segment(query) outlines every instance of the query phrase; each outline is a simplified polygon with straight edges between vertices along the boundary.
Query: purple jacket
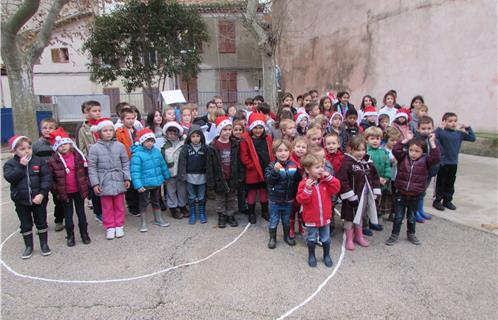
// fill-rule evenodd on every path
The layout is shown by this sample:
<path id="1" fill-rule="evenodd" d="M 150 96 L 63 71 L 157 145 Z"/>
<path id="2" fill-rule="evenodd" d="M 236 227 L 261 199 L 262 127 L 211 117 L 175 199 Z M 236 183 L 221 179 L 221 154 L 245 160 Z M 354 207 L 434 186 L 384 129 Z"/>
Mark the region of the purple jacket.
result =
<path id="1" fill-rule="evenodd" d="M 439 148 L 437 146 L 431 151 L 430 155 L 424 154 L 418 159 L 414 161 L 409 158 L 408 154 L 408 150 L 405 150 L 406 145 L 399 142 L 394 145 L 392 152 L 394 156 L 398 161 L 397 172 L 395 183 L 395 187 L 403 194 L 416 195 L 425 192 L 427 185 L 427 181 L 429 169 L 431 166 L 437 164 L 440 160 L 441 156 Z"/>

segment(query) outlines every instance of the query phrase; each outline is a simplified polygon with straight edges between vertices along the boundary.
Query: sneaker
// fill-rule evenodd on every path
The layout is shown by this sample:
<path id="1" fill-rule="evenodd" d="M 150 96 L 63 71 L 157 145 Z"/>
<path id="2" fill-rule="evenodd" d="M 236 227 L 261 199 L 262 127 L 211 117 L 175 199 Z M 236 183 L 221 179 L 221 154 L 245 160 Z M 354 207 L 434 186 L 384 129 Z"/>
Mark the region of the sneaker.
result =
<path id="1" fill-rule="evenodd" d="M 443 206 L 448 209 L 451 210 L 456 210 L 456 206 L 453 204 L 451 203 L 453 202 L 446 202 L 448 203 L 443 203 Z"/>
<path id="2" fill-rule="evenodd" d="M 100 215 L 101 216 L 96 215 L 95 218 L 96 221 L 100 224 L 102 224 L 102 216 Z"/>
<path id="3" fill-rule="evenodd" d="M 440 211 L 444 211 L 445 210 L 445 206 L 439 202 L 438 201 L 434 201 L 433 203 L 433 207 L 438 210 Z"/>
<path id="4" fill-rule="evenodd" d="M 124 236 L 124 227 L 120 226 L 122 227 L 116 227 L 115 232 L 115 236 L 116 238 L 120 238 Z"/>
<path id="5" fill-rule="evenodd" d="M 367 228 L 363 228 L 362 233 L 364 234 L 362 235 L 369 236 L 373 236 L 373 234 L 372 230 Z"/>
<path id="6" fill-rule="evenodd" d="M 408 234 L 407 236 L 407 240 L 413 244 L 416 245 L 421 245 L 421 243 L 415 235 L 416 234 Z"/>
<path id="7" fill-rule="evenodd" d="M 111 240 L 115 238 L 115 230 L 116 232 L 115 228 L 110 228 L 106 230 L 106 239 Z"/>
<path id="8" fill-rule="evenodd" d="M 140 217 L 141 213 L 139 212 L 141 211 L 133 210 L 128 209 L 129 214 L 136 217 Z"/>
<path id="9" fill-rule="evenodd" d="M 391 235 L 385 242 L 386 245 L 391 246 L 398 242 L 398 237 L 399 239 L 398 235 L 392 234 Z"/>
<path id="10" fill-rule="evenodd" d="M 55 223 L 55 232 L 59 232 L 63 230 L 64 230 L 64 227 L 63 223 Z"/>

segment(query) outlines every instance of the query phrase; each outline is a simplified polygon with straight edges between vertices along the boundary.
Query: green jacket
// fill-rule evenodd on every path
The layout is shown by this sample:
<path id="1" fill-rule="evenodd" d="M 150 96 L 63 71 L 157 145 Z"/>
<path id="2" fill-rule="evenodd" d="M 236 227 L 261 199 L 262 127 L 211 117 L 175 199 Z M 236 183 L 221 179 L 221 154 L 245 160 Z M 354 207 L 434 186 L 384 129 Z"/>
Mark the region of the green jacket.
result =
<path id="1" fill-rule="evenodd" d="M 376 169 L 379 177 L 386 179 L 391 180 L 392 176 L 391 175 L 391 166 L 388 153 L 384 149 L 378 148 L 373 148 L 370 146 L 367 147 L 367 152 L 373 162 Z"/>

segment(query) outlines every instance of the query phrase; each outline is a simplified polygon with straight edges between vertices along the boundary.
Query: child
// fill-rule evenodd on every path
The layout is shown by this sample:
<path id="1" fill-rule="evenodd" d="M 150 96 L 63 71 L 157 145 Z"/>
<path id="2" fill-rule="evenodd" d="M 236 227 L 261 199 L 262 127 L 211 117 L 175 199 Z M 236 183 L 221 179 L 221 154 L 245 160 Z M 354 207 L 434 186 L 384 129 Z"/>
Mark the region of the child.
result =
<path id="1" fill-rule="evenodd" d="M 155 134 L 156 138 L 156 140 L 155 147 L 159 149 L 160 150 L 164 144 L 165 140 L 165 139 L 162 128 L 163 124 L 163 119 L 159 110 L 155 110 L 157 111 L 149 112 L 147 115 L 147 128 L 149 128 Z"/>
<path id="2" fill-rule="evenodd" d="M 388 91 L 384 96 L 383 100 L 384 106 L 384 107 L 380 109 L 379 114 L 379 116 L 383 114 L 387 114 L 389 117 L 389 124 L 391 124 L 395 119 L 395 115 L 396 117 L 397 110 L 395 107 L 396 102 L 396 98 L 394 93 L 390 91 Z"/>
<path id="3" fill-rule="evenodd" d="M 412 132 L 415 134 L 417 133 L 419 120 L 423 117 L 427 115 L 428 111 L 428 107 L 424 104 L 417 104 L 417 105 L 412 113 L 412 118 L 410 122 L 409 121 L 409 126 Z"/>
<path id="4" fill-rule="evenodd" d="M 352 110 L 356 110 L 355 109 L 354 105 L 349 102 L 350 96 L 349 92 L 344 91 L 337 93 L 338 102 L 334 104 L 333 109 L 334 112 L 338 112 L 345 118 L 348 111 Z"/>
<path id="5" fill-rule="evenodd" d="M 276 234 L 279 220 L 282 221 L 284 240 L 289 246 L 294 246 L 296 243 L 294 239 L 289 237 L 290 227 L 290 217 L 301 176 L 295 163 L 290 160 L 290 155 L 292 150 L 292 146 L 290 142 L 286 140 L 279 139 L 273 142 L 272 150 L 276 160 L 271 162 L 265 170 L 265 179 L 268 187 L 269 201 L 269 212 L 270 216 L 269 227 L 269 237 L 268 248 L 273 249 L 276 247 Z"/>
<path id="6" fill-rule="evenodd" d="M 237 227 L 238 223 L 235 218 L 235 213 L 237 205 L 236 191 L 241 181 L 240 179 L 243 168 L 240 164 L 239 147 L 239 139 L 232 136 L 232 121 L 227 117 L 223 116 L 216 119 L 216 127 L 219 135 L 213 140 L 209 146 L 211 150 L 212 160 L 211 179 L 208 179 L 208 186 L 215 189 L 216 197 L 216 210 L 218 214 L 218 228 L 225 228 L 227 222 L 232 227 Z"/>
<path id="7" fill-rule="evenodd" d="M 391 182 L 395 180 L 397 171 L 397 161 L 392 152 L 394 145 L 401 139 L 401 135 L 398 130 L 392 127 L 388 127 L 383 134 L 383 136 L 385 143 L 382 148 L 386 151 L 390 162 L 391 170 L 391 181 L 388 181 L 382 191 L 382 194 L 380 200 L 378 216 L 383 216 L 388 215 L 387 221 L 394 221 L 394 200 L 395 188 Z"/>
<path id="8" fill-rule="evenodd" d="M 360 109 L 358 111 L 357 109 L 358 115 L 358 120 L 363 121 L 363 120 L 365 116 L 365 109 L 373 106 L 376 114 L 375 114 L 377 117 L 377 112 L 374 103 L 374 99 L 369 95 L 365 95 L 362 99 L 362 101 L 360 105 Z"/>
<path id="9" fill-rule="evenodd" d="M 375 127 L 377 124 L 377 112 L 375 107 L 371 106 L 367 107 L 363 110 L 363 120 L 359 123 L 363 130 L 369 129 L 367 128 L 371 127 Z"/>
<path id="10" fill-rule="evenodd" d="M 340 149 L 340 140 L 339 136 L 335 132 L 331 133 L 327 133 L 324 137 L 324 142 L 326 154 L 326 158 L 331 164 L 335 173 L 338 173 L 344 158 L 344 153 Z"/>
<path id="11" fill-rule="evenodd" d="M 89 164 L 88 169 L 89 180 L 95 194 L 101 198 L 101 203 L 103 211 L 103 225 L 106 230 L 106 239 L 110 240 L 116 238 L 124 237 L 124 195 L 131 183 L 128 154 L 123 144 L 113 139 L 115 134 L 113 123 L 110 119 L 100 118 L 97 124 L 97 128 L 100 138 L 90 149 L 88 160 Z M 162 119 L 159 114 L 160 121 Z"/>
<path id="12" fill-rule="evenodd" d="M 315 255 L 315 248 L 318 234 L 323 247 L 323 254 L 324 264 L 330 268 L 333 264 L 330 254 L 330 246 L 331 242 L 329 225 L 331 217 L 332 208 L 331 195 L 337 194 L 340 190 L 340 183 L 338 179 L 334 177 L 324 170 L 324 159 L 311 154 L 304 156 L 302 164 L 306 172 L 306 178 L 299 183 L 298 191 L 296 199 L 303 207 L 303 219 L 308 231 L 307 237 L 308 255 L 308 265 L 311 267 L 316 267 L 317 263 Z"/>
<path id="13" fill-rule="evenodd" d="M 192 124 L 193 117 L 192 112 L 192 104 L 188 104 L 181 109 L 181 115 L 180 124 L 183 128 L 183 132 L 188 132 L 189 129 Z"/>
<path id="14" fill-rule="evenodd" d="M 424 140 L 406 138 L 394 146 L 393 153 L 398 162 L 398 172 L 395 183 L 398 194 L 395 201 L 395 219 L 391 236 L 387 240 L 385 244 L 390 246 L 395 244 L 398 240 L 402 222 L 406 212 L 407 220 L 407 240 L 416 246 L 421 244 L 415 235 L 416 222 L 415 221 L 415 213 L 417 209 L 419 199 L 426 189 L 429 168 L 440 160 L 440 153 L 435 142 L 435 134 L 431 134 L 430 141 L 432 151 L 429 156 L 423 152 L 426 147 Z M 408 150 L 404 150 L 407 145 Z"/>
<path id="15" fill-rule="evenodd" d="M 298 171 L 301 177 L 305 176 L 304 175 L 304 169 L 301 165 L 301 159 L 307 154 L 308 150 L 308 145 L 306 137 L 299 136 L 293 141 L 292 150 L 293 150 L 290 159 L 292 161 L 297 165 Z M 298 217 L 298 230 L 301 235 L 305 234 L 302 222 L 302 216 L 299 214 L 300 206 L 296 201 L 294 201 L 293 210 L 290 217 L 290 228 L 289 237 L 293 239 L 295 238 L 295 222 L 296 214 Z"/>
<path id="16" fill-rule="evenodd" d="M 281 104 L 280 109 L 289 108 L 291 111 L 294 116 L 297 112 L 296 108 L 293 107 L 294 98 L 292 94 L 288 92 L 287 92 L 283 94 L 281 100 Z"/>
<path id="17" fill-rule="evenodd" d="M 121 108 L 120 118 L 122 122 L 122 126 L 116 129 L 116 140 L 124 145 L 128 155 L 130 160 L 132 155 L 132 150 L 133 144 L 137 139 L 138 132 L 134 126 L 135 121 L 136 117 L 135 113 L 129 108 Z M 140 215 L 139 196 L 136 187 L 130 188 L 126 191 L 125 198 L 128 208 L 129 213 L 133 215 L 138 217 Z"/>
<path id="18" fill-rule="evenodd" d="M 269 221 L 268 210 L 268 194 L 266 188 L 265 180 L 263 171 L 274 158 L 272 151 L 272 140 L 270 136 L 265 133 L 265 119 L 264 115 L 256 113 L 251 113 L 249 120 L 249 124 L 248 131 L 243 134 L 240 144 L 240 157 L 241 161 L 245 167 L 245 180 L 248 191 L 247 197 L 249 220 L 250 224 L 255 224 L 256 220 L 255 209 L 256 197 L 259 193 L 259 198 L 261 205 L 261 215 L 265 220 Z"/>
<path id="19" fill-rule="evenodd" d="M 170 173 L 170 178 L 165 186 L 166 190 L 165 196 L 167 200 L 167 205 L 173 218 L 178 219 L 187 218 L 189 213 L 186 207 L 187 201 L 187 194 L 185 182 L 177 179 L 178 171 L 178 164 L 181 151 L 184 144 L 183 131 L 183 127 L 175 121 L 172 121 L 165 124 L 163 131 L 166 138 L 166 141 L 161 152 L 164 157 L 165 161 Z"/>
<path id="20" fill-rule="evenodd" d="M 374 126 L 369 128 L 365 132 L 365 138 L 367 142 L 367 153 L 372 161 L 376 169 L 379 179 L 382 193 L 386 190 L 389 183 L 392 177 L 391 174 L 391 163 L 389 158 L 389 154 L 385 150 L 381 148 L 381 142 L 383 134 L 381 129 Z M 363 230 L 364 234 L 368 235 L 372 235 L 372 234 L 368 227 L 370 226 L 371 229 L 378 231 L 382 231 L 383 227 L 380 223 L 376 224 L 370 223 L 369 226 L 364 223 Z M 378 203 L 382 202 L 382 194 L 379 202 Z M 381 214 L 378 214 L 379 219 Z"/>
<path id="21" fill-rule="evenodd" d="M 469 141 L 473 142 L 477 139 L 471 127 L 467 125 L 458 123 L 458 119 L 456 113 L 448 112 L 442 116 L 442 127 L 435 130 L 436 137 L 441 146 L 442 156 L 441 166 L 437 174 L 436 189 L 436 197 L 433 203 L 434 208 L 441 211 L 447 208 L 451 210 L 456 210 L 456 206 L 452 203 L 454 191 L 454 187 L 456 176 L 459 152 L 462 141 Z"/>
<path id="22" fill-rule="evenodd" d="M 233 123 L 233 128 L 232 132 L 233 136 L 239 139 L 240 139 L 245 130 L 245 125 L 243 121 L 239 121 L 235 120 Z"/>
<path id="23" fill-rule="evenodd" d="M 333 105 L 331 98 L 327 96 L 326 96 L 322 98 L 321 98 L 319 103 L 320 113 L 326 116 L 329 120 L 333 113 L 332 103 Z"/>
<path id="24" fill-rule="evenodd" d="M 279 124 L 279 128 L 281 132 L 281 138 L 282 140 L 286 140 L 292 143 L 297 134 L 296 127 L 296 125 L 294 121 L 290 119 L 283 119 L 285 120 L 281 120 Z"/>
<path id="25" fill-rule="evenodd" d="M 273 140 L 282 138 L 282 132 L 281 125 L 282 121 L 290 121 L 294 123 L 293 119 L 293 115 L 289 108 L 285 108 L 278 111 L 277 116 L 277 120 L 273 122 L 271 126 L 269 126 L 269 131 Z M 295 130 L 295 123 L 294 125 L 294 132 Z"/>
<path id="26" fill-rule="evenodd" d="M 327 129 L 328 124 L 328 120 L 326 116 L 322 114 L 318 114 L 311 122 L 310 125 L 310 129 L 312 128 L 316 128 L 320 130 L 322 131 L 320 132 L 325 132 Z"/>
<path id="27" fill-rule="evenodd" d="M 164 113 L 163 114 L 163 122 L 166 123 L 172 121 L 176 121 L 176 111 L 174 107 L 170 105 L 168 105 L 165 109 Z"/>
<path id="28" fill-rule="evenodd" d="M 409 111 L 410 110 L 404 109 L 398 109 L 398 110 L 395 116 L 395 120 L 393 121 L 392 126 L 393 127 L 399 130 L 401 135 L 401 139 L 403 140 L 408 137 L 409 134 L 413 135 L 412 134 L 411 130 L 408 124 L 410 120 Z"/>
<path id="29" fill-rule="evenodd" d="M 334 132 L 340 136 L 341 136 L 343 130 L 342 128 L 343 118 L 342 114 L 338 112 L 334 112 L 331 117 L 329 123 L 329 132 Z"/>
<path id="30" fill-rule="evenodd" d="M 24 240 L 25 248 L 21 256 L 22 259 L 27 259 L 32 256 L 33 248 L 33 236 L 32 232 L 33 222 L 35 223 L 40 242 L 41 255 L 46 256 L 50 255 L 51 251 L 48 245 L 47 205 L 48 199 L 48 193 L 52 184 L 52 179 L 50 171 L 45 160 L 36 156 L 32 156 L 32 142 L 28 137 L 22 136 L 13 136 L 8 141 L 11 152 L 14 153 L 14 157 L 5 162 L 3 169 L 4 178 L 10 183 L 10 196 L 15 205 L 16 211 L 20 221 L 20 231 Z"/>
<path id="31" fill-rule="evenodd" d="M 312 101 L 311 96 L 308 91 L 302 95 L 302 105 L 297 109 L 297 113 L 296 114 L 302 113 L 306 113 L 306 109 L 305 109 L 308 104 Z"/>
<path id="32" fill-rule="evenodd" d="M 309 116 L 311 120 L 313 119 L 320 114 L 320 108 L 318 103 L 314 101 L 313 101 L 309 103 L 308 103 L 305 108 L 306 112 Z"/>
<path id="33" fill-rule="evenodd" d="M 230 105 L 227 110 L 227 112 L 226 112 L 228 117 L 233 120 L 233 116 L 234 118 L 236 111 L 237 113 L 237 109 L 235 105 Z"/>
<path id="34" fill-rule="evenodd" d="M 305 113 L 298 113 L 294 116 L 294 120 L 296 124 L 297 128 L 297 134 L 301 136 L 305 136 L 310 122 L 309 116 L 308 114 L 304 112 Z"/>
<path id="35" fill-rule="evenodd" d="M 390 126 L 390 119 L 388 114 L 380 114 L 378 117 L 378 127 L 385 133 L 387 128 Z"/>
<path id="36" fill-rule="evenodd" d="M 158 149 L 154 148 L 155 140 L 155 135 L 151 130 L 146 128 L 139 133 L 138 144 L 133 145 L 131 148 L 132 153 L 130 169 L 133 186 L 138 193 L 139 197 L 139 203 L 141 214 L 141 220 L 139 232 L 148 232 L 147 219 L 147 207 L 150 201 L 152 207 L 154 218 L 154 224 L 162 227 L 166 227 L 170 224 L 163 219 L 159 201 L 160 197 L 160 188 L 162 184 L 170 178 L 170 174 L 165 162 Z"/>
<path id="37" fill-rule="evenodd" d="M 302 108 L 303 106 L 303 95 L 298 95 L 296 98 L 296 102 L 298 109 L 297 108 L 296 113 L 298 112 L 299 108 Z"/>
<path id="38" fill-rule="evenodd" d="M 322 132 L 320 129 L 314 128 L 312 128 L 307 132 L 306 137 L 308 141 L 308 147 L 311 148 L 322 148 Z"/>
<path id="39" fill-rule="evenodd" d="M 238 211 L 241 213 L 247 214 L 248 210 L 248 206 L 246 200 L 246 186 L 244 182 L 245 178 L 245 169 L 240 161 L 240 170 L 241 168 L 239 179 L 239 184 L 237 190 L 238 207 Z M 232 133 L 233 137 L 239 141 L 239 158 L 240 156 L 240 142 L 242 135 L 245 131 L 245 121 L 233 121 L 233 128 Z"/>
<path id="40" fill-rule="evenodd" d="M 193 119 L 196 119 L 198 116 L 198 105 L 196 104 L 190 104 L 191 114 L 192 123 L 193 123 Z"/>
<path id="41" fill-rule="evenodd" d="M 63 128 L 59 128 L 50 134 L 50 142 L 55 153 L 51 157 L 47 162 L 52 172 L 53 180 L 53 189 L 59 201 L 63 202 L 65 213 L 65 225 L 67 236 L 67 246 L 71 247 L 75 245 L 73 217 L 73 201 L 78 220 L 78 224 L 82 241 L 85 244 L 89 244 L 91 240 L 88 234 L 87 227 L 88 226 L 84 206 L 84 199 L 88 197 L 89 191 L 88 166 L 86 158 L 83 154 L 75 145 Z"/>
<path id="42" fill-rule="evenodd" d="M 36 156 L 47 162 L 54 152 L 50 145 L 49 138 L 50 140 L 50 133 L 57 129 L 58 127 L 56 120 L 47 118 L 40 121 L 40 126 L 41 136 L 38 141 L 33 144 L 32 149 L 32 153 Z M 54 205 L 55 231 L 58 232 L 64 230 L 63 222 L 64 216 L 64 207 L 62 203 L 52 194 Z"/>
<path id="43" fill-rule="evenodd" d="M 349 145 L 349 141 L 355 136 L 361 133 L 363 129 L 357 125 L 357 111 L 354 109 L 349 109 L 346 114 L 346 117 L 343 125 L 343 129 L 341 133 L 341 141 L 342 143 L 341 148 L 347 152 L 348 152 L 347 147 Z"/>
<path id="44" fill-rule="evenodd" d="M 201 225 L 207 222 L 205 207 L 206 199 L 206 187 L 207 177 L 206 179 L 207 168 L 212 168 L 210 161 L 213 158 L 208 154 L 210 151 L 206 144 L 204 135 L 200 126 L 193 124 L 190 128 L 184 144 L 181 149 L 178 161 L 178 172 L 177 179 L 186 183 L 189 206 L 189 224 L 196 224 L 196 201 L 199 208 L 199 218 Z"/>
<path id="45" fill-rule="evenodd" d="M 362 247 L 368 247 L 369 243 L 363 238 L 362 225 L 363 216 L 367 216 L 373 224 L 378 224 L 375 199 L 381 195 L 380 182 L 375 167 L 366 152 L 366 140 L 360 135 L 352 138 L 349 142 L 349 147 L 350 153 L 346 154 L 338 174 L 337 175 L 341 182 L 341 197 L 342 201 L 341 216 L 345 221 L 344 225 L 346 236 L 346 250 L 354 250 L 355 246 L 353 242 L 353 224 L 354 226 L 354 241 Z"/>

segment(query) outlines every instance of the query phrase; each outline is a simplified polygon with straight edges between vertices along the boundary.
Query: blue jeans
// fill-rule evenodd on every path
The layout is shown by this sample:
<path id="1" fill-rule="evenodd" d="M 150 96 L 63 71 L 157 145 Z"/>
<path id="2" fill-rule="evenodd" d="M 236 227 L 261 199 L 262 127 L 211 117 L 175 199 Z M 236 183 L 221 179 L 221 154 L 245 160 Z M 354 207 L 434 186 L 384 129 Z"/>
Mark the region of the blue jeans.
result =
<path id="1" fill-rule="evenodd" d="M 307 231 L 307 237 L 306 239 L 308 243 L 315 243 L 317 238 L 317 234 L 319 234 L 319 238 L 322 243 L 326 243 L 330 241 L 330 231 L 329 224 L 328 224 L 321 227 L 310 227 L 308 226 L 306 227 Z"/>
<path id="2" fill-rule="evenodd" d="M 284 228 L 290 227 L 290 215 L 292 211 L 293 207 L 293 202 L 287 203 L 277 203 L 270 200 L 269 203 L 269 229 L 276 229 L 280 219 Z"/>
<path id="3" fill-rule="evenodd" d="M 415 218 L 415 213 L 418 207 L 418 202 L 420 198 L 420 195 L 414 196 L 409 196 L 398 194 L 400 195 L 396 195 L 394 203 L 395 211 L 395 217 L 394 221 L 392 234 L 399 235 L 401 230 L 402 222 L 406 212 L 407 220 L 407 230 L 409 234 L 415 234 L 415 227 L 416 223 Z"/>
<path id="4" fill-rule="evenodd" d="M 206 188 L 206 184 L 196 185 L 189 183 L 187 183 L 187 189 L 188 199 L 189 203 L 193 203 L 197 200 L 200 206 L 205 204 Z"/>

